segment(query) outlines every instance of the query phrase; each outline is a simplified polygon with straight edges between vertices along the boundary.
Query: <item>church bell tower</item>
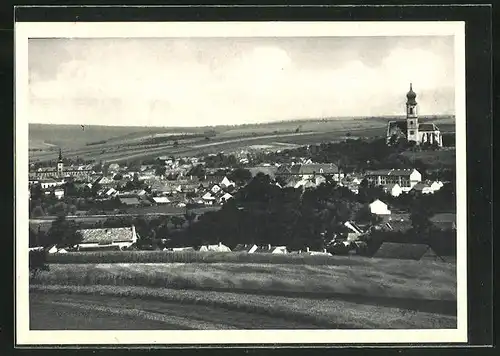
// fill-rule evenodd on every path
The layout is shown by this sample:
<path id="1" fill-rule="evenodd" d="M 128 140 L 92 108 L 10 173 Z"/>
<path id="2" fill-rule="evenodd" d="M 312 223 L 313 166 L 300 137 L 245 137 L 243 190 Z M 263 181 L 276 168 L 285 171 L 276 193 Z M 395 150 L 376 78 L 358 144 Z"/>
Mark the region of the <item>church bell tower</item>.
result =
<path id="1" fill-rule="evenodd" d="M 416 142 L 417 144 L 419 143 L 418 126 L 419 128 L 418 121 L 417 109 L 416 94 L 412 89 L 412 85 L 410 82 L 410 89 L 406 96 L 407 96 L 406 108 L 407 124 L 407 140 Z"/>
<path id="2" fill-rule="evenodd" d="M 63 174 L 64 165 L 62 155 L 61 149 L 59 149 L 59 155 L 57 165 L 57 173 L 59 176 Z"/>

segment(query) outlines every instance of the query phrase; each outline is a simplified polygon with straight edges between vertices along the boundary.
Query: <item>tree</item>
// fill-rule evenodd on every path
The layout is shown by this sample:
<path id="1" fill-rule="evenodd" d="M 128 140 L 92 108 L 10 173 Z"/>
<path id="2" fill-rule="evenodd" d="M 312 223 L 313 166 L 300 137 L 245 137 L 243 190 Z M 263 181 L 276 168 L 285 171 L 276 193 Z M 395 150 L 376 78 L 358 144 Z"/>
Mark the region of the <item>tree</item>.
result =
<path id="1" fill-rule="evenodd" d="M 178 147 L 179 143 L 176 139 L 173 144 L 173 147 Z"/>
<path id="2" fill-rule="evenodd" d="M 429 239 L 430 231 L 431 233 L 432 224 L 430 220 L 431 214 L 430 210 L 425 206 L 417 201 L 413 205 L 410 216 L 410 219 L 412 224 L 412 228 L 415 235 L 422 240 L 426 240 Z"/>
<path id="3" fill-rule="evenodd" d="M 157 166 L 155 169 L 155 175 L 158 176 L 164 176 L 166 172 L 166 167 L 164 166 Z"/>
<path id="4" fill-rule="evenodd" d="M 72 221 L 66 220 L 66 215 L 60 214 L 53 222 L 50 229 L 48 233 L 49 238 L 51 243 L 55 244 L 62 247 L 69 247 L 74 245 L 81 241 L 81 237 L 77 232 L 77 228 L 76 224 Z"/>
<path id="5" fill-rule="evenodd" d="M 171 221 L 175 228 L 182 228 L 183 225 L 185 221 L 184 217 L 175 215 L 173 217 L 172 215 Z"/>
<path id="6" fill-rule="evenodd" d="M 228 175 L 229 179 L 239 184 L 245 183 L 251 180 L 252 178 L 252 173 L 247 169 L 242 168 L 238 168 L 234 170 Z"/>

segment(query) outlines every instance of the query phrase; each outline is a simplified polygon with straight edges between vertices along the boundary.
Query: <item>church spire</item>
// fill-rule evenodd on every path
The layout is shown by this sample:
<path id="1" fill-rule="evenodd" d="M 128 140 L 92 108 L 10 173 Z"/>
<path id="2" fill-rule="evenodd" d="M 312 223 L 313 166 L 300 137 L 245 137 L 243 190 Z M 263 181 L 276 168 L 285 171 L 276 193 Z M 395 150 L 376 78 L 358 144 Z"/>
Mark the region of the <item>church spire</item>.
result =
<path id="1" fill-rule="evenodd" d="M 60 147 L 59 150 L 59 157 L 58 158 L 59 162 L 62 162 L 63 158 L 62 157 L 62 152 Z"/>

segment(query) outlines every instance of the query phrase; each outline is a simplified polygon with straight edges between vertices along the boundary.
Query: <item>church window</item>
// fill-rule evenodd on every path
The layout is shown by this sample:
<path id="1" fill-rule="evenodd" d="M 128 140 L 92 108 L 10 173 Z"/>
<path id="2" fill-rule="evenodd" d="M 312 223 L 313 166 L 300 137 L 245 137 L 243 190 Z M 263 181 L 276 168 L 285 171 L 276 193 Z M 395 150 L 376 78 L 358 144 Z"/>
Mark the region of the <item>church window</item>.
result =
<path id="1" fill-rule="evenodd" d="M 410 135 L 414 135 L 415 132 L 412 130 L 410 131 Z"/>

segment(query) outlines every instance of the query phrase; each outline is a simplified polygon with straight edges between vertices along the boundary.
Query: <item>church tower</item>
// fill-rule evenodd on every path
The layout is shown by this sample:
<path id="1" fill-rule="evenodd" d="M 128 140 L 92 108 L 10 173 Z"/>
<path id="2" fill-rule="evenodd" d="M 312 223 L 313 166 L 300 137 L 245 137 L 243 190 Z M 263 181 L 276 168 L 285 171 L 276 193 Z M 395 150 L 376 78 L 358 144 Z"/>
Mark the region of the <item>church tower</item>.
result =
<path id="1" fill-rule="evenodd" d="M 63 173 L 64 166 L 63 162 L 62 153 L 60 148 L 59 150 L 59 156 L 57 164 L 57 173 L 60 177 Z"/>
<path id="2" fill-rule="evenodd" d="M 410 89 L 406 96 L 407 96 L 406 108 L 407 124 L 407 140 L 416 142 L 418 145 L 419 141 L 418 127 L 419 127 L 418 121 L 417 110 L 416 93 L 412 90 L 412 85 L 410 82 Z"/>

